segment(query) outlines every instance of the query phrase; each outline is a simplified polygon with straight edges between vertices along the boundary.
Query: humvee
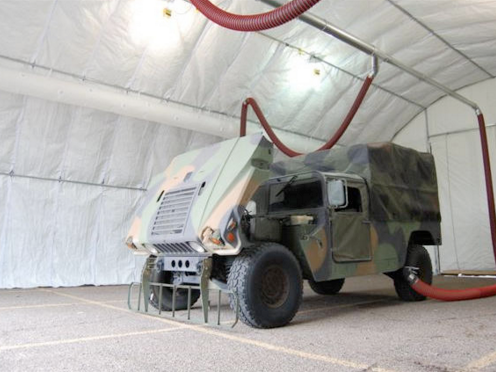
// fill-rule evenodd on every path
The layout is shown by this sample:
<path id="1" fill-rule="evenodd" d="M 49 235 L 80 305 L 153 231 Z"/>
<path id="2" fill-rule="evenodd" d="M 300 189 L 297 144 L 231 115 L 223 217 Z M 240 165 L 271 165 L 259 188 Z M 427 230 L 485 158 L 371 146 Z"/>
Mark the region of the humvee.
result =
<path id="1" fill-rule="evenodd" d="M 432 283 L 432 270 L 430 258 L 423 245 L 441 245 L 439 201 L 434 161 L 431 155 L 389 143 L 366 144 L 321 151 L 273 163 L 273 145 L 260 133 L 227 141 L 177 156 L 165 171 L 152 179 L 146 198 L 133 223 L 126 241 L 129 248 L 149 254 L 142 275 L 146 297 L 153 306 L 167 311 L 185 309 L 202 297 L 202 306 L 207 307 L 209 285 L 230 291 L 230 307 L 239 307 L 239 318 L 250 327 L 265 328 L 283 326 L 292 320 L 301 303 L 303 280 L 318 294 L 330 296 L 339 292 L 348 277 L 384 273 L 392 278 L 398 296 L 405 301 L 418 301 L 425 298 L 411 289 L 402 272 L 403 268 L 415 268 L 421 280 Z M 162 288 L 149 287 L 148 283 L 165 283 L 170 285 Z"/>

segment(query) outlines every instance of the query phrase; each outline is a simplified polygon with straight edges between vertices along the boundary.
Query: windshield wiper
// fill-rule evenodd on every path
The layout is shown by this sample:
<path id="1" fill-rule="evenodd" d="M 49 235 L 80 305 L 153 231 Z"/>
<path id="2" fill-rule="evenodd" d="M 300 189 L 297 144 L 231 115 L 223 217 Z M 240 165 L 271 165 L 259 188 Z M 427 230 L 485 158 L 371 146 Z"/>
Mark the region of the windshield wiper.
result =
<path id="1" fill-rule="evenodd" d="M 276 197 L 283 193 L 283 192 L 289 188 L 296 179 L 299 176 L 295 175 L 286 183 L 286 185 L 274 196 Z"/>

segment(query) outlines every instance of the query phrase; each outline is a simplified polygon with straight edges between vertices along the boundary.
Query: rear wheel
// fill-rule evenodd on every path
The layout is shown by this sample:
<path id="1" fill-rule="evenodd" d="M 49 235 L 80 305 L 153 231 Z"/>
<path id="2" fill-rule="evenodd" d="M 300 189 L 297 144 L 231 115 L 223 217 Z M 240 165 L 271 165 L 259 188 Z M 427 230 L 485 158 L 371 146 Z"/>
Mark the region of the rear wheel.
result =
<path id="1" fill-rule="evenodd" d="M 342 288 L 346 279 L 339 279 L 320 282 L 316 282 L 309 278 L 308 282 L 313 291 L 318 294 L 323 295 L 333 295 L 338 293 Z"/>
<path id="2" fill-rule="evenodd" d="M 183 310 L 187 309 L 188 297 L 188 290 L 183 288 L 178 288 L 176 291 L 175 306 L 175 310 Z M 172 282 L 172 272 L 168 271 L 161 271 L 153 270 L 150 279 L 151 282 L 171 284 Z M 164 287 L 162 289 L 162 297 L 161 306 L 163 311 L 172 311 L 172 306 L 173 292 L 172 288 Z M 159 310 L 159 305 L 160 287 L 156 286 L 151 286 L 149 303 L 155 308 Z M 200 296 L 200 290 L 191 290 L 191 306 L 197 301 Z"/>
<path id="3" fill-rule="evenodd" d="M 418 269 L 417 272 L 419 279 L 428 284 L 432 284 L 432 279 L 433 277 L 431 260 L 427 251 L 422 245 L 410 245 L 408 249 L 407 257 L 405 266 L 410 266 Z M 409 284 L 405 278 L 401 269 L 392 275 L 397 294 L 403 301 L 421 301 L 426 299 L 426 297 L 416 292 Z"/>
<path id="4" fill-rule="evenodd" d="M 247 325 L 258 328 L 271 328 L 283 326 L 290 322 L 298 310 L 302 299 L 302 276 L 300 267 L 296 257 L 286 248 L 276 243 L 266 243 L 254 248 L 244 250 L 234 261 L 228 277 L 228 287 L 237 294 L 239 300 L 240 314 L 240 319 Z M 230 299 L 231 308 L 235 309 L 235 298 L 231 294 Z"/>

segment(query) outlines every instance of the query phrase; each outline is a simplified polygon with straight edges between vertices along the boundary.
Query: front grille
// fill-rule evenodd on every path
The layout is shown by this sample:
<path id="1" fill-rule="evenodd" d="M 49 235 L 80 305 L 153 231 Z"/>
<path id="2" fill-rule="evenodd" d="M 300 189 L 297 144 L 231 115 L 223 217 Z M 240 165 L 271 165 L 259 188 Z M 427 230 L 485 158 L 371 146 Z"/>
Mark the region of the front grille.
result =
<path id="1" fill-rule="evenodd" d="M 197 254 L 199 253 L 188 245 L 190 244 L 184 243 L 167 243 L 163 244 L 154 244 L 154 247 L 162 253 L 175 254 L 188 254 L 193 253 Z"/>
<path id="2" fill-rule="evenodd" d="M 168 192 L 163 196 L 153 225 L 151 235 L 178 235 L 183 233 L 187 221 L 190 208 L 196 191 L 196 187 L 192 187 Z"/>

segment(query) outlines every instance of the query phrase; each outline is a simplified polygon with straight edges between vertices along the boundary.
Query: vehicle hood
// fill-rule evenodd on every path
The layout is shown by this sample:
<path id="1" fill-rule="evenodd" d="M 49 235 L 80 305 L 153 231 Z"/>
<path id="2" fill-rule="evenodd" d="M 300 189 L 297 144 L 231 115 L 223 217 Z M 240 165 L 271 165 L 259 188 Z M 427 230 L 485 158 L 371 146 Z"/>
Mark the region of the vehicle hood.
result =
<path id="1" fill-rule="evenodd" d="M 224 141 L 208 147 L 184 153 L 174 158 L 165 171 L 155 176 L 150 184 L 144 200 L 129 231 L 128 236 L 139 249 L 145 244 L 158 244 L 194 241 L 201 241 L 201 233 L 207 227 L 219 231 L 223 237 L 226 232 L 227 224 L 233 219 L 238 222 L 241 212 L 261 183 L 270 177 L 269 167 L 272 162 L 272 144 L 261 133 Z M 236 235 L 236 241 L 226 245 L 226 250 L 240 250 L 240 235 Z"/>

